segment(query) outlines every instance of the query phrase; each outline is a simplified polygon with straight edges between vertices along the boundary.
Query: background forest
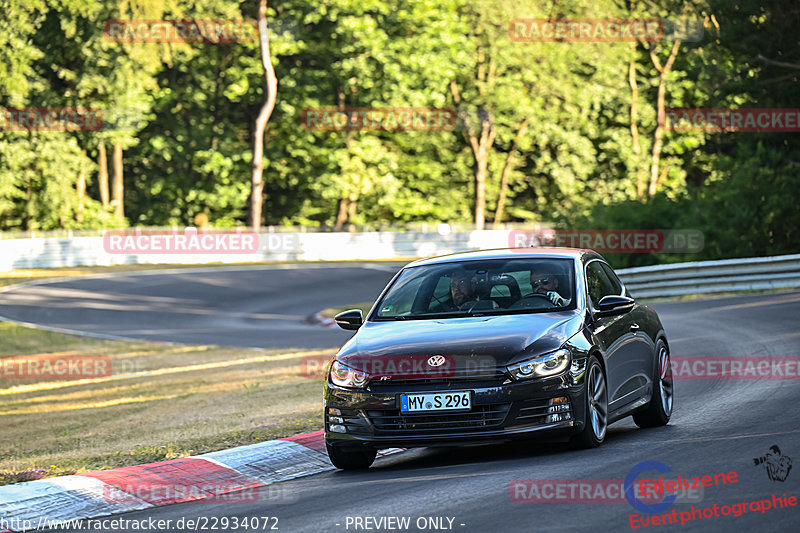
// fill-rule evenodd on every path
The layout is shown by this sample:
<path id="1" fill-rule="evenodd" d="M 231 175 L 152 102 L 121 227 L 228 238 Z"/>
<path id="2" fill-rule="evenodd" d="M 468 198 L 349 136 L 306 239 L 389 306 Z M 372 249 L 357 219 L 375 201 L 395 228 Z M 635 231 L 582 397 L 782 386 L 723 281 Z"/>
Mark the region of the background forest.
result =
<path id="1" fill-rule="evenodd" d="M 666 131 L 657 120 L 659 108 L 800 108 L 800 3 L 784 0 L 633 1 L 611 0 L 569 0 L 553 2 L 437 0 L 282 0 L 268 3 L 272 58 L 278 80 L 277 103 L 265 133 L 263 225 L 311 226 L 328 229 L 397 227 L 422 222 L 443 222 L 490 227 L 493 223 L 544 224 L 568 228 L 622 228 L 699 229 L 705 233 L 705 249 L 691 259 L 770 255 L 800 251 L 800 144 L 797 133 L 715 133 Z M 256 19 L 258 0 L 0 0 L 0 107 L 81 107 L 102 109 L 105 127 L 97 132 L 0 131 L 0 230 L 5 232 L 138 226 L 193 225 L 201 213 L 216 227 L 242 226 L 247 223 L 254 121 L 266 95 L 258 42 L 212 43 L 120 43 L 104 38 L 104 24 L 113 19 Z M 509 22 L 521 18 L 604 18 L 685 18 L 703 25 L 701 37 L 650 42 L 518 42 L 509 37 Z M 455 130 L 435 132 L 311 131 L 301 124 L 301 111 L 313 107 L 436 107 L 457 109 L 460 123 Z"/>

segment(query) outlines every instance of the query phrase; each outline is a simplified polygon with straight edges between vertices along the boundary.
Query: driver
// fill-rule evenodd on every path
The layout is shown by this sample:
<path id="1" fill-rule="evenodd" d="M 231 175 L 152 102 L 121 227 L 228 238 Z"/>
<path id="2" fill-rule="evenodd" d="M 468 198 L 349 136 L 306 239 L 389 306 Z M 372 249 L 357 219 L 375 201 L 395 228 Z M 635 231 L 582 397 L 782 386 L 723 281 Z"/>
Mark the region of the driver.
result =
<path id="1" fill-rule="evenodd" d="M 539 294 L 545 295 L 554 305 L 561 307 L 569 305 L 572 300 L 564 298 L 558 291 L 559 283 L 559 276 L 554 265 L 543 264 L 539 264 L 530 272 L 530 281 L 533 292 Z"/>

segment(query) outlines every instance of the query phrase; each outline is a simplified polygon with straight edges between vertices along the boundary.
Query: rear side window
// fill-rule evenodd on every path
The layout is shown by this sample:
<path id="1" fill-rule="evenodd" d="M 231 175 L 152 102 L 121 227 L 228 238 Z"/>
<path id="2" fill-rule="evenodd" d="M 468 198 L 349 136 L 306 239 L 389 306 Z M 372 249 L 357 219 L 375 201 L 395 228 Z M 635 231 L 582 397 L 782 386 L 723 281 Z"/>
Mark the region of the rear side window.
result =
<path id="1" fill-rule="evenodd" d="M 602 263 L 598 261 L 592 261 L 586 267 L 586 280 L 589 297 L 594 308 L 597 308 L 600 300 L 605 296 L 610 295 L 618 295 L 621 291 L 621 286 L 615 287 L 605 270 Z"/>
<path id="2" fill-rule="evenodd" d="M 435 309 L 438 304 L 448 298 L 450 293 L 450 279 L 447 277 L 440 277 L 433 291 L 432 296 L 428 303 L 427 311 L 431 311 Z"/>
<path id="3" fill-rule="evenodd" d="M 617 295 L 621 295 L 622 291 L 622 284 L 616 274 L 610 266 L 602 262 L 602 267 L 614 289 L 613 294 Z"/>

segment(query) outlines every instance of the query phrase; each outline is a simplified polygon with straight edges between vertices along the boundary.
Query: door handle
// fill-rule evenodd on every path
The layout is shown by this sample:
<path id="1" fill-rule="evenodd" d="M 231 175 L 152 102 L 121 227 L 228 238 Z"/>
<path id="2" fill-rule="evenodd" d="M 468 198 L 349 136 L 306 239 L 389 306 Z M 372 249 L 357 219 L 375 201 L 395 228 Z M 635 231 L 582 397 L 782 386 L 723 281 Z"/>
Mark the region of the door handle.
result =
<path id="1" fill-rule="evenodd" d="M 635 323 L 630 326 L 630 331 L 635 333 L 636 332 L 640 329 L 640 326 L 637 324 Z"/>

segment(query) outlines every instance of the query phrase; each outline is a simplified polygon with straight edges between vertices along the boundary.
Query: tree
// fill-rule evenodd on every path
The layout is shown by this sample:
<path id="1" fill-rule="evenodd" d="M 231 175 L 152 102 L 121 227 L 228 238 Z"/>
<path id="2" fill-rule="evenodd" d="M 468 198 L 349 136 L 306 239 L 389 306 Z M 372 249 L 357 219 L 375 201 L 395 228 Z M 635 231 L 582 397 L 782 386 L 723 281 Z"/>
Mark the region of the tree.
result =
<path id="1" fill-rule="evenodd" d="M 517 148 L 525 137 L 527 130 L 529 119 L 525 118 L 520 125 L 515 138 L 511 145 L 506 158 L 501 175 L 500 186 L 497 203 L 493 220 L 495 224 L 501 223 L 503 219 L 505 206 L 507 195 L 509 177 L 512 171 L 515 156 Z"/>
<path id="2" fill-rule="evenodd" d="M 262 178 L 263 170 L 263 154 L 264 132 L 275 105 L 277 89 L 277 80 L 270 55 L 268 26 L 266 18 L 267 6 L 267 0 L 260 0 L 258 16 L 259 36 L 260 49 L 266 84 L 266 99 L 260 111 L 255 123 L 251 187 L 250 225 L 256 230 L 260 229 L 263 200 L 263 182 Z"/>
<path id="3" fill-rule="evenodd" d="M 653 136 L 653 142 L 651 158 L 650 175 L 648 193 L 650 197 L 655 196 L 660 179 L 659 168 L 663 139 L 663 135 L 665 124 L 665 113 L 666 89 L 667 77 L 671 70 L 681 44 L 681 40 L 675 40 L 665 63 L 662 65 L 656 50 L 650 49 L 650 56 L 651 60 L 658 73 L 658 91 L 656 103 L 656 108 L 657 124 Z"/>

